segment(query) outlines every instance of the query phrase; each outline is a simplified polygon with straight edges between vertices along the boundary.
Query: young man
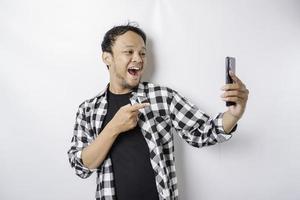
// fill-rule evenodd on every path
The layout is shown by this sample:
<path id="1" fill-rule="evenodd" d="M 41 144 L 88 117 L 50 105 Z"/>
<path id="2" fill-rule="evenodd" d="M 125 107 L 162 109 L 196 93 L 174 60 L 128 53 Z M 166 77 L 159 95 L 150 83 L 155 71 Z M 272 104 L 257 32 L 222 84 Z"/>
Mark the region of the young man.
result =
<path id="1" fill-rule="evenodd" d="M 222 96 L 222 100 L 236 102 L 235 106 L 230 106 L 226 112 L 218 114 L 215 118 L 211 118 L 175 90 L 147 82 L 140 82 L 144 70 L 146 59 L 146 36 L 142 30 L 134 26 L 127 25 L 115 27 L 108 31 L 104 37 L 102 44 L 102 59 L 109 69 L 110 81 L 105 89 L 96 96 L 83 102 L 78 109 L 71 148 L 68 153 L 70 163 L 75 169 L 76 174 L 82 178 L 88 178 L 95 170 L 97 174 L 97 180 L 96 199 L 107 200 L 113 199 L 124 200 L 147 200 L 164 199 L 169 200 L 178 199 L 177 179 L 175 169 L 173 134 L 177 133 L 189 144 L 196 147 L 208 146 L 231 139 L 231 133 L 235 130 L 237 121 L 241 118 L 245 110 L 248 95 L 248 91 L 245 86 L 235 75 L 231 73 L 235 84 L 228 84 L 223 87 L 224 92 Z"/>

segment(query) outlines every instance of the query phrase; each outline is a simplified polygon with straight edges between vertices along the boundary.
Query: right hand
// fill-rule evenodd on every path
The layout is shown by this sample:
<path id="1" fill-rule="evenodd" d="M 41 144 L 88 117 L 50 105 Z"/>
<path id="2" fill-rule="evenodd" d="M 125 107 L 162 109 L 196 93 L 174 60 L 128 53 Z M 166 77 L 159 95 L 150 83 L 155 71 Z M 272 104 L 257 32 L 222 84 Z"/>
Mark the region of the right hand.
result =
<path id="1" fill-rule="evenodd" d="M 148 103 L 138 103 L 133 105 L 129 104 L 126 105 L 121 107 L 114 116 L 110 122 L 109 122 L 111 126 L 115 128 L 119 134 L 123 132 L 127 131 L 136 127 L 138 121 L 138 117 L 139 109 L 143 108 L 151 105 Z"/>

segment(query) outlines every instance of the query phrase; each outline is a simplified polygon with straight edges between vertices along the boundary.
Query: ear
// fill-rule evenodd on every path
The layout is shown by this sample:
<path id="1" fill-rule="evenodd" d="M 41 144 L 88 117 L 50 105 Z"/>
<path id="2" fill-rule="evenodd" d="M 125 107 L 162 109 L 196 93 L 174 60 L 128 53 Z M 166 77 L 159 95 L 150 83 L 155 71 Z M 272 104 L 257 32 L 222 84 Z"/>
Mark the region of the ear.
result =
<path id="1" fill-rule="evenodd" d="M 102 55 L 102 59 L 104 63 L 108 66 L 110 66 L 112 62 L 112 54 L 108 52 L 103 52 Z"/>

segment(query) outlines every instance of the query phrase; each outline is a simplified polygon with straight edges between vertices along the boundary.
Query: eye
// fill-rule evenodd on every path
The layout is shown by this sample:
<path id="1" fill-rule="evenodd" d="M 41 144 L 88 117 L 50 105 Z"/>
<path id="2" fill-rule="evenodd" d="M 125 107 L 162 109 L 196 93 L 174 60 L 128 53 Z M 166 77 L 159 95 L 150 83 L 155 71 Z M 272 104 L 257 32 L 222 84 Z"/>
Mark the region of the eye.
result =
<path id="1" fill-rule="evenodd" d="M 146 53 L 145 52 L 141 52 L 140 55 L 140 56 L 145 57 L 146 55 Z"/>
<path id="2" fill-rule="evenodd" d="M 129 55 L 134 53 L 133 52 L 132 50 L 127 50 L 125 51 L 124 52 L 124 53 Z"/>

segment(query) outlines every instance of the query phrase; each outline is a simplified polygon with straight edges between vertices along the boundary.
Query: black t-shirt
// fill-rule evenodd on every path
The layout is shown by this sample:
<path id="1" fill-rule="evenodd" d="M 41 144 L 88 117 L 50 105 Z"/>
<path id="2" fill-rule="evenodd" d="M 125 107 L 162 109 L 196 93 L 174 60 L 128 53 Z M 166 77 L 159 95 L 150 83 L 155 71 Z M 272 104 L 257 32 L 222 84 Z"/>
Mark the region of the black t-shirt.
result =
<path id="1" fill-rule="evenodd" d="M 120 134 L 115 141 L 110 150 L 110 154 L 112 162 L 117 200 L 158 200 L 158 195 L 156 187 L 154 172 L 150 162 L 149 149 L 138 124 L 135 128 Z M 108 88 L 107 98 L 108 102 L 108 110 L 103 123 L 103 128 L 109 122 L 120 108 L 125 105 L 130 103 L 131 92 L 126 94 L 117 94 L 111 93 Z"/>

